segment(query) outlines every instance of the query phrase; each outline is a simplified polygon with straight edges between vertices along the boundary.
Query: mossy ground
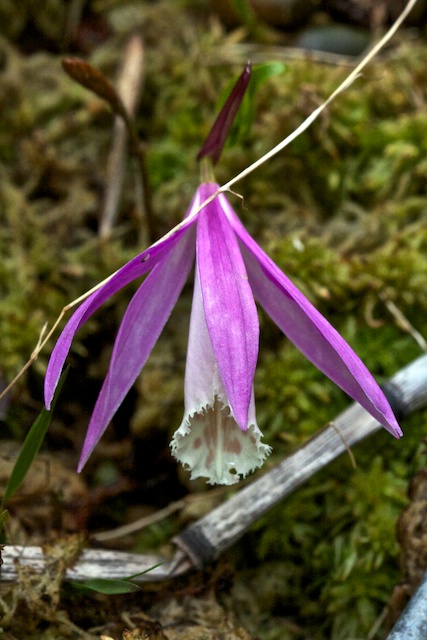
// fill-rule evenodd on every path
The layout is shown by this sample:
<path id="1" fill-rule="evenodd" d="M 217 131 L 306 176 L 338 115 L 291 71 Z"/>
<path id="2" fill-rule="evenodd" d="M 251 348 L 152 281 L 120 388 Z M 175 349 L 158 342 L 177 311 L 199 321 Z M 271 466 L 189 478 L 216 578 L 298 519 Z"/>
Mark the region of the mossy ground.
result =
<path id="1" fill-rule="evenodd" d="M 1 182 L 0 345 L 2 378 L 9 381 L 30 356 L 45 322 L 52 323 L 63 306 L 100 281 L 140 250 L 133 163 L 129 159 L 117 225 L 109 242 L 98 240 L 97 227 L 105 184 L 106 157 L 111 140 L 112 117 L 102 100 L 73 83 L 60 69 L 61 54 L 78 52 L 114 79 L 127 38 L 136 27 L 141 27 L 146 47 L 144 86 L 136 122 L 146 148 L 156 229 L 159 236 L 181 219 L 199 179 L 195 156 L 215 116 L 219 91 L 246 61 L 237 44 L 246 37 L 243 32 L 227 32 L 201 2 L 118 2 L 102 0 L 85 3 L 84 29 L 60 51 L 67 2 L 3 4 L 0 85 L 0 138 Z M 391 301 L 420 334 L 427 336 L 427 162 L 426 69 L 427 45 L 422 36 L 402 31 L 386 56 L 377 59 L 304 135 L 237 187 L 245 201 L 230 197 L 246 225 L 263 247 L 345 337 L 381 382 L 420 354 L 420 347 L 385 305 Z M 145 611 L 176 593 L 200 593 L 204 587 L 213 589 L 227 611 L 233 611 L 248 631 L 264 640 L 306 638 L 344 640 L 367 637 L 400 577 L 395 525 L 405 505 L 408 481 L 424 464 L 425 413 L 420 412 L 403 422 L 404 438 L 396 442 L 384 431 L 355 448 L 356 470 L 345 455 L 264 517 L 208 577 L 196 577 L 146 593 L 139 603 Z M 68 515 L 49 530 L 39 531 L 22 499 L 9 505 L 16 531 L 10 541 L 36 544 L 74 528 L 108 528 L 163 506 L 195 490 L 170 458 L 167 443 L 182 414 L 185 349 L 192 290 L 188 286 L 138 383 L 87 467 L 86 511 L 61 503 Z M 343 394 L 299 354 L 263 314 L 261 346 L 256 382 L 258 419 L 266 441 L 275 448 L 269 466 L 291 452 L 348 404 Z M 256 96 L 256 120 L 245 142 L 225 151 L 216 175 L 221 182 L 231 177 L 291 132 L 344 78 L 348 69 L 335 65 L 321 65 L 303 57 L 290 63 L 285 74 L 269 80 Z M 132 292 L 129 286 L 84 326 L 74 343 L 70 359 L 72 371 L 45 445 L 49 456 L 67 455 L 69 465 L 76 462 L 90 412 L 106 369 L 116 329 Z M 112 621 L 96 613 L 100 600 L 79 598 L 79 616 L 74 609 L 76 596 L 67 589 L 57 617 L 51 608 L 24 631 L 28 606 L 18 609 L 13 623 L 23 638 L 70 638 L 76 631 L 59 622 L 64 614 L 86 629 Z M 42 405 L 42 382 L 49 352 L 48 347 L 13 390 L 1 438 L 19 443 Z M 143 551 L 165 543 L 194 512 L 156 524 L 130 541 L 129 549 Z M 118 598 L 109 614 L 116 617 L 127 602 Z"/>

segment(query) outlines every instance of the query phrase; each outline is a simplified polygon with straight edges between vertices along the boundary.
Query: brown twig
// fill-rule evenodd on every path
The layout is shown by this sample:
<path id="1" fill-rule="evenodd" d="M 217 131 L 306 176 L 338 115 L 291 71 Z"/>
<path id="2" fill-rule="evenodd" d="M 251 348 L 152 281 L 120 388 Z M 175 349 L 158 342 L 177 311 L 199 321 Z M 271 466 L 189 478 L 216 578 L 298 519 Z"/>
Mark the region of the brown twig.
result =
<path id="1" fill-rule="evenodd" d="M 95 534 L 90 537 L 98 542 L 106 541 L 131 534 L 164 519 L 170 515 L 182 509 L 185 505 L 185 501 L 181 500 L 170 503 L 167 507 L 166 507 L 146 516 L 144 516 L 128 524 L 115 528 L 115 529 Z"/>
<path id="2" fill-rule="evenodd" d="M 109 530 L 94 534 L 90 537 L 98 542 L 105 541 L 125 536 L 139 531 L 153 524 L 163 520 L 176 512 L 185 509 L 189 504 L 201 501 L 206 502 L 206 495 L 194 494 L 189 494 L 180 500 L 172 502 L 164 508 L 142 517 L 125 525 Z M 210 490 L 208 496 L 210 500 L 214 499 L 219 500 L 224 494 L 229 492 L 230 488 L 227 486 L 220 486 Z M 249 479 L 242 481 L 241 486 L 249 483 Z"/>
<path id="3" fill-rule="evenodd" d="M 173 558 L 152 571 L 139 576 L 138 581 L 157 581 L 175 577 L 195 567 L 200 567 L 218 557 L 244 535 L 249 528 L 270 509 L 293 492 L 317 472 L 322 469 L 353 445 L 376 432 L 381 428 L 378 422 L 359 405 L 355 403 L 333 420 L 333 427 L 329 425 L 300 448 L 269 471 L 243 488 L 222 504 L 195 522 L 172 540 L 179 547 Z M 75 566 L 67 571 L 66 579 L 83 581 L 95 575 L 112 579 L 136 574 L 165 560 L 161 557 L 102 550 L 84 550 Z M 385 386 L 385 391 L 396 412 L 402 416 L 407 415 L 427 405 L 427 355 L 423 355 L 396 374 Z M 38 547 L 5 546 L 3 553 L 3 581 L 16 580 L 16 560 L 39 571 L 43 571 L 44 561 L 42 550 Z"/>
<path id="4" fill-rule="evenodd" d="M 394 318 L 398 327 L 404 331 L 410 334 L 415 341 L 421 349 L 425 352 L 427 352 L 427 342 L 418 330 L 416 330 L 400 309 L 396 306 L 394 302 L 389 299 L 385 293 L 381 293 L 380 297 L 386 306 L 388 310 Z"/>

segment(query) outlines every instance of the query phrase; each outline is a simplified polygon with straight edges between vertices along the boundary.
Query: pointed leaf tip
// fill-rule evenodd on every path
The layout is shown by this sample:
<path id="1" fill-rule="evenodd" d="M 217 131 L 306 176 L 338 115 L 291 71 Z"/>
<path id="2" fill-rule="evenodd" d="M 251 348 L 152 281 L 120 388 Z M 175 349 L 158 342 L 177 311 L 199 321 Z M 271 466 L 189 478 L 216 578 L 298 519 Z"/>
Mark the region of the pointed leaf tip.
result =
<path id="1" fill-rule="evenodd" d="M 244 96 L 250 80 L 252 69 L 251 64 L 249 61 L 243 70 L 215 121 L 202 147 L 197 156 L 198 161 L 207 156 L 210 157 L 214 164 L 218 161 L 236 115 Z"/>

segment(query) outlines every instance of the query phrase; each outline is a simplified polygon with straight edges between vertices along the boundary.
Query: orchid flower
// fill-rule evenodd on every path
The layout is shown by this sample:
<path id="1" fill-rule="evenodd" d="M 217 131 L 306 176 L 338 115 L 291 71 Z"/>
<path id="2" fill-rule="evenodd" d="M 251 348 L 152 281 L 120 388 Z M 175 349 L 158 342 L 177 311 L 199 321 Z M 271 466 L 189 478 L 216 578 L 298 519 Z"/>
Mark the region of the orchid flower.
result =
<path id="1" fill-rule="evenodd" d="M 78 468 L 81 470 L 143 367 L 171 312 L 195 262 L 194 291 L 190 322 L 185 378 L 185 409 L 182 422 L 172 438 L 172 454 L 191 471 L 191 478 L 204 477 L 209 483 L 230 485 L 262 465 L 271 448 L 262 442 L 255 415 L 254 378 L 259 346 L 259 324 L 255 299 L 275 323 L 308 359 L 364 408 L 395 437 L 401 437 L 402 433 L 387 399 L 366 367 L 348 344 L 249 235 L 218 185 L 210 178 L 203 181 L 198 188 L 181 226 L 132 259 L 85 300 L 69 319 L 52 352 L 45 379 L 45 402 L 49 407 L 75 333 L 105 301 L 130 282 L 148 273 L 128 305 L 116 338 L 108 371 L 91 417 Z M 241 99 L 248 77 L 244 83 L 237 84 L 213 128 L 217 135 L 232 104 Z M 216 160 L 218 156 L 218 144 L 224 144 L 225 136 L 218 143 L 204 145 L 204 154 Z"/>

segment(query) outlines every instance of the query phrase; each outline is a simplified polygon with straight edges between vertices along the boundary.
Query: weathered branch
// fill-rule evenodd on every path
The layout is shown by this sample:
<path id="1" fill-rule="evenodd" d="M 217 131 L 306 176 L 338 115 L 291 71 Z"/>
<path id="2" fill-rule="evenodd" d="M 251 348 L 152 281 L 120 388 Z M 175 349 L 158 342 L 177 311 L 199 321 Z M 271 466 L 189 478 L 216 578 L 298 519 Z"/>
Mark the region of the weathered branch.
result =
<path id="1" fill-rule="evenodd" d="M 139 577 L 140 581 L 156 581 L 174 577 L 216 558 L 239 539 L 257 519 L 351 446 L 379 430 L 380 426 L 368 413 L 357 404 L 353 404 L 317 435 L 271 470 L 244 488 L 223 504 L 191 525 L 172 540 L 179 548 L 172 561 L 168 561 L 156 569 Z M 81 581 L 94 577 L 121 578 L 138 573 L 165 560 L 157 555 L 143 555 L 101 550 L 84 550 L 73 568 L 66 571 L 66 578 Z M 427 355 L 423 355 L 397 373 L 384 387 L 387 396 L 398 416 L 403 417 L 427 405 Z M 4 546 L 3 555 L 2 580 L 13 581 L 17 576 L 15 562 L 31 566 L 36 571 L 43 571 L 44 565 L 43 550 L 39 547 Z"/>

